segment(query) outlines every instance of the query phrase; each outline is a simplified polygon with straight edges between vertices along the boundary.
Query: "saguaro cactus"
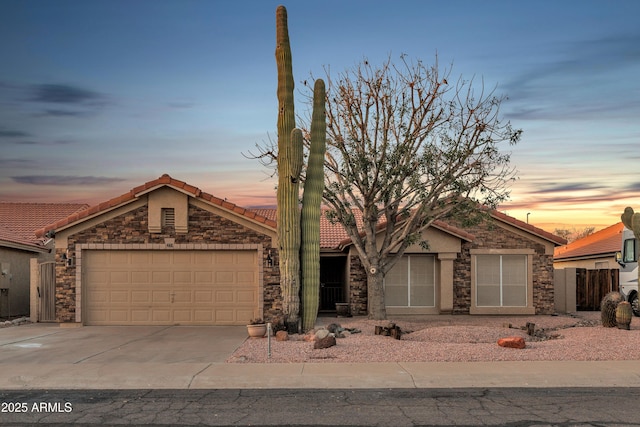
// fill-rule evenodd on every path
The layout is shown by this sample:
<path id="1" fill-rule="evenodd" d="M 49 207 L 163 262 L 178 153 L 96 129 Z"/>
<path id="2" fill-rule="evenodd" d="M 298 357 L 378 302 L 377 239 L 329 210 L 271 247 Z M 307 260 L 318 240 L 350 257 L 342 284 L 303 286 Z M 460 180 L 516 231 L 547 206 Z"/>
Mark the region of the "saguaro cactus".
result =
<path id="1" fill-rule="evenodd" d="M 286 325 L 290 332 L 297 332 L 299 318 L 300 262 L 299 258 L 300 246 L 299 180 L 303 159 L 303 149 L 302 134 L 300 130 L 295 130 L 294 93 L 294 82 L 292 68 L 292 59 L 288 32 L 287 13 L 285 6 L 278 6 L 276 13 L 276 59 L 278 76 L 277 94 L 279 107 L 277 126 L 278 138 L 277 230 L 279 243 L 279 253 L 280 280 L 283 303 L 283 309 Z"/>
<path id="2" fill-rule="evenodd" d="M 301 240 L 302 294 L 302 328 L 306 331 L 314 327 L 319 306 L 320 288 L 320 224 L 321 204 L 324 187 L 324 157 L 326 149 L 325 85 L 323 79 L 317 79 L 314 84 L 313 109 L 310 136 L 310 149 L 302 202 L 301 223 Z"/>
<path id="3" fill-rule="evenodd" d="M 622 215 L 621 214 L 621 219 L 625 227 L 632 231 L 633 231 L 635 238 L 640 242 L 640 213 L 634 213 L 634 209 L 630 207 L 626 207 Z M 634 297 L 631 301 L 635 312 L 637 309 L 637 302 Z M 640 285 L 640 268 L 638 271 L 638 282 Z"/>
<path id="4" fill-rule="evenodd" d="M 625 227 L 626 227 L 630 230 L 632 230 L 636 238 L 640 240 L 640 213 L 634 213 L 634 209 L 630 207 L 626 207 L 623 214 L 621 215 L 621 219 Z"/>

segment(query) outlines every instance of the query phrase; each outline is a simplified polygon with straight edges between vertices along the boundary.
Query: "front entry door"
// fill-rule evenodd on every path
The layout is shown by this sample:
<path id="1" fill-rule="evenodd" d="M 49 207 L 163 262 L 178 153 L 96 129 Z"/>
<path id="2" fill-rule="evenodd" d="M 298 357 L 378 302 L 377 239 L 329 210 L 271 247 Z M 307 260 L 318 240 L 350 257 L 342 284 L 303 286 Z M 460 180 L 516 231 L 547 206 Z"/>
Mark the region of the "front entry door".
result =
<path id="1" fill-rule="evenodd" d="M 320 264 L 320 279 L 321 283 L 320 292 L 320 311 L 336 311 L 335 303 L 346 302 L 345 295 L 345 269 L 346 257 L 321 257 Z"/>

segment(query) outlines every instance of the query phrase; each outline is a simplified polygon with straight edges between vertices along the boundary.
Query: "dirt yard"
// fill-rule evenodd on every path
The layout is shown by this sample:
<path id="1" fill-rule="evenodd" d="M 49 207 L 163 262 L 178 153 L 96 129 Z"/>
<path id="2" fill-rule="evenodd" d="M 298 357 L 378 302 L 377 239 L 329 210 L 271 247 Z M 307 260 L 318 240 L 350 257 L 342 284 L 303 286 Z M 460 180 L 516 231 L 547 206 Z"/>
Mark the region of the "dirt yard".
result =
<path id="1" fill-rule="evenodd" d="M 270 357 L 268 338 L 248 339 L 227 359 L 228 363 L 292 363 L 307 362 L 330 363 L 369 362 L 425 362 L 432 361 L 445 362 L 468 361 L 591 360 L 640 360 L 640 318 L 633 317 L 630 330 L 602 327 L 599 312 L 579 312 L 574 315 L 540 316 L 495 316 L 439 315 L 420 317 L 397 317 L 384 321 L 374 321 L 361 317 L 346 318 L 318 317 L 317 329 L 337 322 L 342 328 L 360 331 L 355 333 L 346 333 L 346 338 L 337 338 L 337 345 L 326 349 L 313 349 L 313 342 L 304 341 L 304 335 L 290 335 L 288 341 L 278 342 L 272 337 L 270 341 Z M 403 333 L 400 340 L 374 334 L 376 324 L 383 326 L 392 321 L 399 326 Z M 516 336 L 525 338 L 526 349 L 503 348 L 497 345 L 497 339 Z M 535 323 L 534 335 L 527 335 L 526 323 Z"/>

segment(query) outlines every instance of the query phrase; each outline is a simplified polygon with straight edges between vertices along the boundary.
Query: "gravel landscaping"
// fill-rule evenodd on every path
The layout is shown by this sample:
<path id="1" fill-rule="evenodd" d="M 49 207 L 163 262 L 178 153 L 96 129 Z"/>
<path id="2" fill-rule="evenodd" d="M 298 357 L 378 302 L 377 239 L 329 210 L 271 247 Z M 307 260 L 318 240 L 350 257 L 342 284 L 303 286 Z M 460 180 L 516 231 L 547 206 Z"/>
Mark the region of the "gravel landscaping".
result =
<path id="1" fill-rule="evenodd" d="M 344 338 L 337 338 L 337 345 L 326 349 L 313 349 L 313 342 L 304 341 L 303 335 L 290 335 L 288 341 L 279 342 L 272 338 L 247 339 L 225 362 L 230 363 L 289 363 L 414 362 L 507 361 L 560 361 L 565 360 L 588 361 L 640 360 L 640 318 L 633 317 L 630 330 L 603 327 L 600 321 L 600 312 L 578 312 L 573 315 L 505 316 L 438 315 L 421 317 L 398 317 L 383 321 L 375 321 L 362 317 L 347 318 L 319 317 L 317 325 L 324 328 L 334 322 L 347 329 L 355 329 L 362 332 L 349 334 Z M 403 332 L 401 340 L 373 334 L 376 325 L 385 325 L 390 322 L 400 326 Z M 498 338 L 522 336 L 526 342 L 526 349 L 503 348 L 497 345 Z M 534 335 L 527 335 L 526 323 L 535 323 Z M 269 340 L 272 353 L 269 358 Z"/>

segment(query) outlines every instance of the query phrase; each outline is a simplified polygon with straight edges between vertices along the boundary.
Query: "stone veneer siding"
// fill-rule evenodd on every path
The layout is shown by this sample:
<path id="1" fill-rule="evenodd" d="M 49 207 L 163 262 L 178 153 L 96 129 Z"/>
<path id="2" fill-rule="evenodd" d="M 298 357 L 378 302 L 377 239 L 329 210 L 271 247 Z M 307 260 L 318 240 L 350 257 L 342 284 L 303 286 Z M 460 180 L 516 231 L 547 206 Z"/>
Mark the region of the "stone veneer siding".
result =
<path id="1" fill-rule="evenodd" d="M 368 311 L 367 294 L 368 294 L 367 285 L 367 274 L 358 255 L 351 255 L 349 258 L 349 286 L 348 291 L 351 314 L 356 315 L 367 315 Z"/>
<path id="2" fill-rule="evenodd" d="M 75 258 L 75 245 L 86 244 L 165 244 L 165 238 L 174 238 L 176 245 L 185 244 L 206 244 L 257 245 L 262 246 L 263 267 L 262 276 L 263 281 L 264 317 L 268 319 L 281 315 L 278 257 L 276 248 L 271 248 L 271 237 L 262 234 L 200 208 L 189 205 L 188 234 L 176 234 L 172 228 L 159 233 L 149 234 L 147 224 L 148 213 L 147 205 L 128 212 L 90 228 L 69 236 L 67 248 L 56 248 L 56 317 L 58 322 L 74 322 L 76 303 L 76 265 L 66 267 L 62 256 L 68 249 L 69 255 Z M 274 267 L 265 266 L 270 248 Z"/>
<path id="3" fill-rule="evenodd" d="M 477 227 L 465 229 L 476 238 L 471 242 L 463 242 L 462 251 L 454 262 L 454 300 L 453 313 L 462 314 L 468 314 L 471 306 L 471 249 L 534 249 L 532 270 L 533 274 L 533 304 L 536 314 L 551 314 L 555 311 L 554 302 L 553 255 L 545 255 L 545 246 L 516 233 L 510 231 L 490 221 Z"/>

